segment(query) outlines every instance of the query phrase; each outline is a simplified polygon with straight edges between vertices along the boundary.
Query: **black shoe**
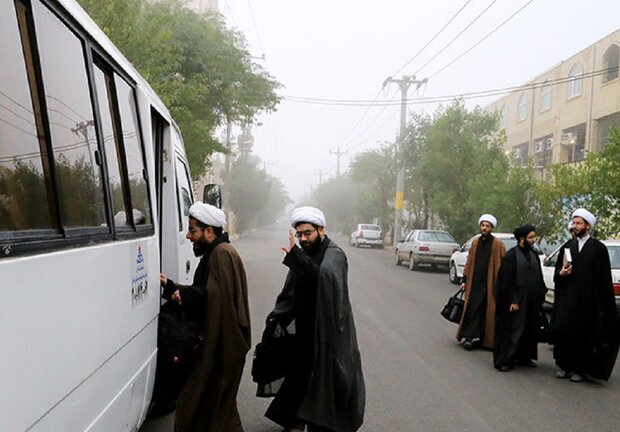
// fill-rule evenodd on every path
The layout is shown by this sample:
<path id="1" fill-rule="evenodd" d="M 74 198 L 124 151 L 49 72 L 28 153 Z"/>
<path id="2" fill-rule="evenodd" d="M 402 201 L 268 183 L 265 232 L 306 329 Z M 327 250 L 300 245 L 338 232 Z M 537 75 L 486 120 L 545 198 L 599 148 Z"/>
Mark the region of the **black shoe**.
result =
<path id="1" fill-rule="evenodd" d="M 513 369 L 513 367 L 508 365 L 502 365 L 499 369 L 500 372 L 507 372 Z"/>
<path id="2" fill-rule="evenodd" d="M 473 343 L 470 339 L 466 339 L 463 343 L 463 346 L 466 350 L 471 351 L 473 348 Z"/>
<path id="3" fill-rule="evenodd" d="M 556 372 L 555 377 L 559 379 L 565 379 L 570 378 L 571 374 L 561 369 Z"/>

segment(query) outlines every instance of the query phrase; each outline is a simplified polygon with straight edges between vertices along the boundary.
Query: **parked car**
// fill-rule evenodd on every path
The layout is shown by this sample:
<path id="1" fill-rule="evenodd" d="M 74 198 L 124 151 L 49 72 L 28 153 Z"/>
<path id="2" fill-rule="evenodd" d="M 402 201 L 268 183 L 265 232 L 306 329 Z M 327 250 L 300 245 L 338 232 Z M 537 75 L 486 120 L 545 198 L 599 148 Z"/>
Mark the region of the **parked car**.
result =
<path id="1" fill-rule="evenodd" d="M 407 234 L 403 241 L 397 243 L 395 250 L 395 261 L 396 265 L 400 265 L 403 261 L 407 262 L 410 270 L 414 270 L 420 264 L 429 264 L 434 267 L 438 265 L 448 265 L 452 253 L 460 247 L 452 236 L 448 232 L 431 230 L 414 230 Z"/>
<path id="2" fill-rule="evenodd" d="M 616 305 L 619 315 L 620 313 L 620 240 L 603 240 L 602 243 L 607 247 L 609 254 Z M 541 263 L 544 281 L 547 288 L 547 293 L 545 299 L 545 303 L 546 309 L 552 309 L 554 301 L 554 285 L 553 278 L 558 255 L 561 247 L 556 249 L 553 253 L 546 257 Z"/>
<path id="3" fill-rule="evenodd" d="M 371 247 L 383 248 L 383 234 L 380 226 L 375 224 L 358 224 L 355 229 L 351 234 L 349 240 L 349 245 L 356 247 L 363 245 L 367 245 Z"/>
<path id="4" fill-rule="evenodd" d="M 480 236 L 479 234 L 472 237 L 450 257 L 449 264 L 449 278 L 451 283 L 459 284 L 463 276 L 463 273 L 469 251 L 471 248 L 473 240 Z M 515 246 L 518 243 L 513 234 L 507 233 L 494 233 L 491 235 L 503 241 L 507 250 Z"/>

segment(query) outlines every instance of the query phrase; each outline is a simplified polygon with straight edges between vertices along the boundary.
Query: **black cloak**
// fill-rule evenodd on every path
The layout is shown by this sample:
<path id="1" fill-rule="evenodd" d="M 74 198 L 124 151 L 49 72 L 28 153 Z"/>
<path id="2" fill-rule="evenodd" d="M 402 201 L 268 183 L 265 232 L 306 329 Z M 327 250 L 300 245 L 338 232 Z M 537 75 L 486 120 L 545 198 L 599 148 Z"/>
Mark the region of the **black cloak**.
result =
<path id="1" fill-rule="evenodd" d="M 316 284 L 312 357 L 307 387 L 294 415 L 302 421 L 338 432 L 354 432 L 362 425 L 365 405 L 365 387 L 353 316 L 349 299 L 347 278 L 348 264 L 343 250 L 330 240 L 325 238 L 326 245 L 323 259 L 318 270 L 318 278 Z M 288 274 L 282 292 L 278 297 L 274 311 L 269 315 L 278 317 L 290 314 L 294 308 L 295 272 L 291 269 Z M 277 416 L 285 417 L 291 414 L 281 412 L 291 408 L 276 396 L 267 413 L 268 417 L 275 421 Z M 302 254 L 300 249 L 295 253 Z"/>
<path id="2" fill-rule="evenodd" d="M 569 240 L 559 252 L 554 275 L 555 289 L 555 296 L 551 322 L 554 340 L 554 356 L 557 366 L 567 372 L 575 372 L 588 375 L 594 378 L 608 380 L 613 370 L 618 352 L 619 342 L 618 320 L 617 316 L 609 256 L 606 246 L 594 238 L 589 238 L 579 252 L 577 239 Z M 564 263 L 564 248 L 570 248 L 572 260 L 572 275 L 561 277 L 559 273 Z"/>
<path id="3" fill-rule="evenodd" d="M 494 365 L 497 369 L 503 366 L 512 366 L 515 361 L 523 363 L 533 359 L 537 359 L 537 334 L 546 289 L 538 255 L 530 249 L 527 250 L 529 257 L 529 268 L 520 268 L 519 263 L 526 259 L 525 254 L 516 246 L 506 252 L 502 259 L 495 290 L 496 306 L 494 357 Z M 510 304 L 519 304 L 519 310 L 515 312 L 510 312 Z"/>

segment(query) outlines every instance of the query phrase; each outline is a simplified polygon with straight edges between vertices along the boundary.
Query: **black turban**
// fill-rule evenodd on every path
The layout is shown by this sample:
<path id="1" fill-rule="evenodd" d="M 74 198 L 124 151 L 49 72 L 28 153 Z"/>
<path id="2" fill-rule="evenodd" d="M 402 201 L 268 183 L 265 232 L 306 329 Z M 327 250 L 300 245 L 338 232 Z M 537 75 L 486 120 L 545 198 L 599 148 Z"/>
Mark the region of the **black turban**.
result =
<path id="1" fill-rule="evenodd" d="M 535 227 L 534 226 L 530 224 L 526 224 L 515 229 L 513 233 L 516 239 L 519 240 L 526 237 L 530 232 L 535 231 Z"/>

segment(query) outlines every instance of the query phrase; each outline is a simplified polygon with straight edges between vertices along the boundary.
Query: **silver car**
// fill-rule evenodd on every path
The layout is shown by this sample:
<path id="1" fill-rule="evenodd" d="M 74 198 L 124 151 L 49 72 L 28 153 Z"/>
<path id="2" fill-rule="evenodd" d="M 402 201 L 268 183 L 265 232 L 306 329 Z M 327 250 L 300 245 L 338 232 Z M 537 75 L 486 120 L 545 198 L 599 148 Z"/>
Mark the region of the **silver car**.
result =
<path id="1" fill-rule="evenodd" d="M 433 267 L 440 265 L 448 265 L 452 253 L 459 248 L 459 244 L 455 240 L 448 232 L 431 230 L 413 230 L 403 240 L 397 244 L 395 251 L 395 261 L 396 265 L 400 265 L 403 261 L 407 262 L 410 270 L 416 269 L 419 264 L 429 264 Z"/>
<path id="2" fill-rule="evenodd" d="M 383 248 L 383 237 L 381 227 L 375 224 L 358 224 L 355 229 L 351 234 L 349 238 L 349 245 L 356 247 L 363 245 L 367 245 L 371 247 Z"/>

